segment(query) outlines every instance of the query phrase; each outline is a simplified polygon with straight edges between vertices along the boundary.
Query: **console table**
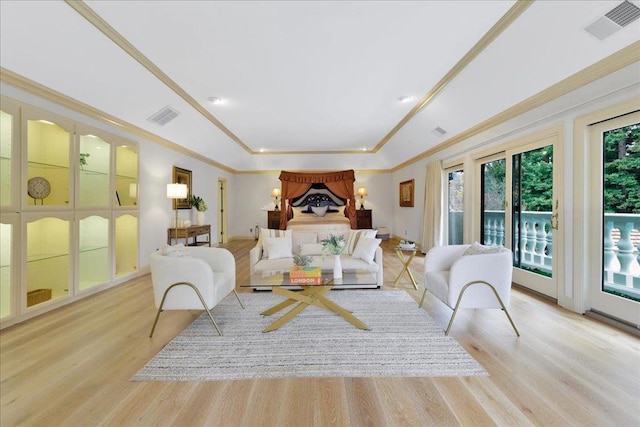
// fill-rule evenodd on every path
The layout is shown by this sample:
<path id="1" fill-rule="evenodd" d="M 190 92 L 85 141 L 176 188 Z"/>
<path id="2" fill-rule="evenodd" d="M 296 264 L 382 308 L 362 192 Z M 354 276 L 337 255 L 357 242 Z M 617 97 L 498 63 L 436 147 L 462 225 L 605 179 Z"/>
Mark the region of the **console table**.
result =
<path id="1" fill-rule="evenodd" d="M 206 245 L 211 246 L 211 225 L 193 225 L 195 226 L 176 228 L 169 228 L 167 231 L 167 244 L 171 245 L 172 239 L 176 239 L 176 245 L 180 239 L 184 239 L 185 246 L 195 246 Z M 206 236 L 206 241 L 198 241 L 197 236 Z M 190 238 L 193 241 L 189 242 Z"/>

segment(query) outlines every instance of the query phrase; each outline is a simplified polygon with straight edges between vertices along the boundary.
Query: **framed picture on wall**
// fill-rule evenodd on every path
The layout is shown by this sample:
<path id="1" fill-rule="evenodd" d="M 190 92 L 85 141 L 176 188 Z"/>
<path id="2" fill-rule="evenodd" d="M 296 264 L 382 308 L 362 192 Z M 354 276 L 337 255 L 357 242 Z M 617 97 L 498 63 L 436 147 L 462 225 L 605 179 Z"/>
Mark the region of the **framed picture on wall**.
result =
<path id="1" fill-rule="evenodd" d="M 414 207 L 414 180 L 412 179 L 407 181 L 401 182 L 399 185 L 399 201 L 400 207 Z"/>
<path id="2" fill-rule="evenodd" d="M 192 192 L 192 186 L 191 182 L 192 178 L 192 171 L 184 169 L 174 166 L 173 169 L 173 183 L 183 184 L 187 184 L 187 198 L 183 199 L 173 199 L 173 209 L 191 209 L 190 201 Z"/>

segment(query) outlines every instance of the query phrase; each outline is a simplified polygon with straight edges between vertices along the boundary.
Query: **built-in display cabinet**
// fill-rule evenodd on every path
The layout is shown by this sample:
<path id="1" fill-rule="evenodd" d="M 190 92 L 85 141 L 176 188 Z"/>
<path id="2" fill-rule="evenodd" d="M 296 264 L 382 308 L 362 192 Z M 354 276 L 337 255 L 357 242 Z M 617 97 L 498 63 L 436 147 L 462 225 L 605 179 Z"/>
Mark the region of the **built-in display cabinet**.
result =
<path id="1" fill-rule="evenodd" d="M 135 143 L 63 117 L 2 97 L 0 111 L 0 306 L 0 326 L 7 326 L 114 285 L 135 275 L 138 270 L 138 149 Z"/>

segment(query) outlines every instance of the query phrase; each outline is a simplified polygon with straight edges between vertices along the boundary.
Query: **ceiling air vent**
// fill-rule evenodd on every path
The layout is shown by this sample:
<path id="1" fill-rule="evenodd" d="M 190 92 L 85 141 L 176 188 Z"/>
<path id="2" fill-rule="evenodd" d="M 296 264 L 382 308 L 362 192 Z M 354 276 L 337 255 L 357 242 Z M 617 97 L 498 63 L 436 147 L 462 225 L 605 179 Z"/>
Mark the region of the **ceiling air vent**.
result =
<path id="1" fill-rule="evenodd" d="M 436 127 L 430 132 L 434 135 L 438 137 L 440 137 L 446 134 L 447 132 L 443 129 L 440 127 Z"/>
<path id="2" fill-rule="evenodd" d="M 584 28 L 587 32 L 601 41 L 623 28 L 640 17 L 640 8 L 629 1 L 624 1 L 591 24 Z"/>
<path id="3" fill-rule="evenodd" d="M 180 113 L 168 106 L 167 106 L 156 113 L 147 119 L 152 122 L 162 126 L 177 117 Z"/>

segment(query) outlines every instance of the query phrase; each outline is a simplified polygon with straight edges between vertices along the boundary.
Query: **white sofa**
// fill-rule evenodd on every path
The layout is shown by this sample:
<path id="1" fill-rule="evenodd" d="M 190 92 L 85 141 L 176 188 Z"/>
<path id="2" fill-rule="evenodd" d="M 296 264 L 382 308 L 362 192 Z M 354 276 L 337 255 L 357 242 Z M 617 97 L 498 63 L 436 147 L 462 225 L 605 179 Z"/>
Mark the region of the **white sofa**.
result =
<path id="1" fill-rule="evenodd" d="M 321 266 L 323 271 L 332 271 L 334 264 L 334 255 L 323 257 L 321 253 L 321 240 L 328 237 L 326 232 L 319 231 L 315 232 L 308 231 L 302 232 L 295 230 L 267 230 L 263 229 L 256 246 L 250 250 L 250 275 L 267 271 L 288 271 L 293 265 L 293 257 L 271 257 L 265 254 L 265 249 L 263 243 L 269 234 L 284 237 L 291 237 L 291 254 L 303 253 L 314 257 L 313 266 Z M 359 269 L 370 271 L 376 275 L 376 289 L 383 286 L 383 253 L 379 245 L 380 239 L 376 239 L 378 243 L 371 264 L 364 259 L 358 257 L 359 253 L 356 249 L 359 243 L 364 244 L 366 239 L 360 240 L 362 238 L 369 238 L 368 242 L 371 243 L 371 238 L 375 237 L 376 230 L 349 230 L 345 236 L 347 247 L 340 257 L 343 271 Z M 343 285 L 344 288 L 356 286 Z"/>

